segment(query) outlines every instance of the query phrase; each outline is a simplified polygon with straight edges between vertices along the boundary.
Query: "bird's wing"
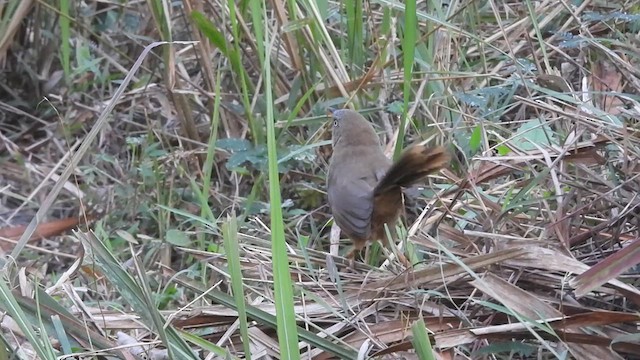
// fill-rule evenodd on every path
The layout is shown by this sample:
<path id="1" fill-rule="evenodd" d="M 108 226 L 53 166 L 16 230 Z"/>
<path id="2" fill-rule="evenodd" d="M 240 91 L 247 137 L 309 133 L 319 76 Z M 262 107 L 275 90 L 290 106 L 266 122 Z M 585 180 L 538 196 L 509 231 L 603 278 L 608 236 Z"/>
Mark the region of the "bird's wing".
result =
<path id="1" fill-rule="evenodd" d="M 334 218 L 337 224 L 344 233 L 351 238 L 364 239 L 369 239 L 371 228 L 371 217 L 373 210 L 373 184 L 365 178 L 358 178 L 351 180 L 340 177 L 333 185 L 328 193 L 329 203 L 331 207 Z"/>

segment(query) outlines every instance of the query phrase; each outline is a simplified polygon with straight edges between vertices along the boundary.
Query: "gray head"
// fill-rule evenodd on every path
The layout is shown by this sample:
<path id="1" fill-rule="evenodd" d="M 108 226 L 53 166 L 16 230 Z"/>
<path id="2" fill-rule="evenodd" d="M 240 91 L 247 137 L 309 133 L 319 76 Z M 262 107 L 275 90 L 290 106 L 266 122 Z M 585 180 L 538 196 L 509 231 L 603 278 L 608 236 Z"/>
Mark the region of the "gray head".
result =
<path id="1" fill-rule="evenodd" d="M 329 109 L 329 117 L 333 119 L 332 142 L 334 150 L 338 146 L 352 146 L 373 145 L 380 146 L 379 138 L 370 122 L 357 112 L 349 109 L 339 109 L 337 110 Z"/>

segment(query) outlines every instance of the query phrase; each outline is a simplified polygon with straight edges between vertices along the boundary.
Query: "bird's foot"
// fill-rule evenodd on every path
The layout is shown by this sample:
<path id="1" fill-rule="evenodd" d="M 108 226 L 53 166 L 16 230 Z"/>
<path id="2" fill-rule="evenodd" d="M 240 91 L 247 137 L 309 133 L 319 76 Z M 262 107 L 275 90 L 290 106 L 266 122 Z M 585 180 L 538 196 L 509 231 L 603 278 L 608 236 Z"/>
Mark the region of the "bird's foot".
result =
<path id="1" fill-rule="evenodd" d="M 406 267 L 404 268 L 410 269 L 412 268 L 412 264 L 410 262 L 404 254 L 400 252 L 398 252 L 398 260 Z"/>

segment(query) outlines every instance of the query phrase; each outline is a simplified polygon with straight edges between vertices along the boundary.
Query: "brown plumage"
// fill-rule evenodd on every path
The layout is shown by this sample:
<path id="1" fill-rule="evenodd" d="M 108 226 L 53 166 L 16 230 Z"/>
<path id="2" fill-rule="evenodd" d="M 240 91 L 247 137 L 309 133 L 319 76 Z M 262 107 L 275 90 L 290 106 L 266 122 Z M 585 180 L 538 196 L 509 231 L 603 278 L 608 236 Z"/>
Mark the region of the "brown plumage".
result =
<path id="1" fill-rule="evenodd" d="M 363 116 L 352 110 L 344 109 L 332 111 L 333 125 L 332 140 L 333 154 L 330 162 L 327 185 L 329 202 L 335 222 L 346 236 L 350 238 L 354 246 L 346 257 L 352 258 L 370 241 L 380 240 L 384 245 L 388 245 L 385 227 L 386 223 L 392 234 L 395 225 L 403 209 L 402 188 L 414 185 L 430 174 L 446 166 L 450 159 L 444 147 L 428 147 L 422 144 L 415 144 L 406 149 L 398 160 L 394 163 L 384 155 L 379 139 L 372 126 Z M 400 253 L 399 259 L 405 266 L 409 266 L 407 259 Z"/>

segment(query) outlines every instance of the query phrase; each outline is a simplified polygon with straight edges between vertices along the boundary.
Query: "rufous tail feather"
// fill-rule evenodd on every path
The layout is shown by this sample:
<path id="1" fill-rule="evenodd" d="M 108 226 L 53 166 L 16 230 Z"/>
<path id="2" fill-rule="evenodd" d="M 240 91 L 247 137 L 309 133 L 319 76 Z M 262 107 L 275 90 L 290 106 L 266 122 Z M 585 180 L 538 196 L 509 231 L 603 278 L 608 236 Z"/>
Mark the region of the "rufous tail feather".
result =
<path id="1" fill-rule="evenodd" d="M 381 194 L 395 187 L 409 187 L 419 182 L 429 175 L 439 170 L 444 167 L 449 163 L 450 157 L 445 148 L 441 146 L 433 147 L 428 147 L 421 144 L 410 146 L 401 156 L 389 169 L 374 190 L 374 196 Z"/>

